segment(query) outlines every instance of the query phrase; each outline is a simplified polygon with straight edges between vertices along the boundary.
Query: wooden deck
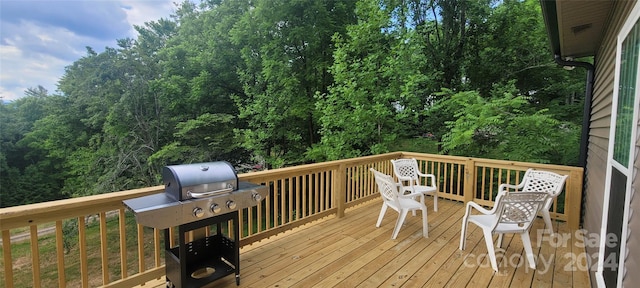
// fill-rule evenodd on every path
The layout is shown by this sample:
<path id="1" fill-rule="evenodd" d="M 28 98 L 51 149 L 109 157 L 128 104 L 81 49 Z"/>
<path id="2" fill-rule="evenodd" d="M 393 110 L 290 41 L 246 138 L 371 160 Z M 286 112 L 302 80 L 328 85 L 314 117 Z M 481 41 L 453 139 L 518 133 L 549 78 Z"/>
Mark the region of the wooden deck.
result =
<path id="1" fill-rule="evenodd" d="M 461 219 L 464 213 L 464 205 L 459 202 L 440 200 L 438 213 L 432 210 L 432 201 L 427 200 L 429 229 L 429 238 L 421 237 L 421 217 L 408 217 L 396 240 L 391 239 L 392 230 L 398 214 L 389 210 L 380 228 L 374 227 L 380 208 L 380 199 L 348 210 L 344 218 L 329 217 L 249 246 L 241 248 L 241 282 L 239 287 L 502 287 L 590 287 L 589 277 L 584 260 L 584 248 L 580 248 L 581 239 L 576 239 L 574 231 L 569 231 L 565 222 L 553 223 L 558 236 L 539 241 L 537 230 L 545 224 L 538 218 L 530 234 L 537 263 L 537 270 L 532 270 L 527 266 L 520 237 L 504 236 L 504 256 L 498 255 L 499 273 L 494 273 L 485 255 L 486 249 L 481 230 L 471 223 L 465 252 L 458 249 L 460 233 Z M 231 275 L 211 283 L 209 287 L 236 287 L 235 278 Z M 163 278 L 140 287 L 165 287 Z"/>

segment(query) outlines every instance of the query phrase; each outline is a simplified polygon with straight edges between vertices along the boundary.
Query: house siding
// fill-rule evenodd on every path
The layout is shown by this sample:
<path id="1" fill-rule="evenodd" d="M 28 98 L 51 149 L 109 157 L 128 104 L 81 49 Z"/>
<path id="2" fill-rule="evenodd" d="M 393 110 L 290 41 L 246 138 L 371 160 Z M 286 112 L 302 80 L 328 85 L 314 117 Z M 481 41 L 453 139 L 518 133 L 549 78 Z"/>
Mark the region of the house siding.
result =
<path id="1" fill-rule="evenodd" d="M 583 228 L 590 233 L 600 233 L 605 189 L 608 146 L 612 108 L 612 102 L 614 89 L 617 37 L 636 1 L 616 1 L 609 19 L 609 23 L 605 30 L 605 35 L 602 40 L 602 44 L 596 54 L 595 61 L 595 78 L 590 127 L 590 138 L 588 146 L 588 156 L 585 183 L 585 210 L 583 222 Z M 640 253 L 629 253 L 625 262 L 625 271 L 640 271 Z M 623 284 L 628 287 L 635 287 L 640 281 L 640 273 L 626 273 Z M 628 237 L 627 251 L 640 251 L 640 237 Z M 640 215 L 634 215 L 629 223 L 630 233 L 640 233 Z M 635 176 L 640 166 L 640 162 L 636 156 L 634 160 L 634 168 L 633 190 L 640 189 L 640 183 Z M 631 197 L 631 210 L 640 211 L 640 197 Z M 590 255 L 597 255 L 599 247 L 594 245 L 587 245 L 586 252 Z M 596 285 L 595 276 L 595 269 L 591 270 L 592 287 Z M 640 137 L 636 142 L 636 151 L 640 151 Z M 590 263 L 594 269 L 597 263 Z M 590 258 L 597 262 L 597 257 Z"/>

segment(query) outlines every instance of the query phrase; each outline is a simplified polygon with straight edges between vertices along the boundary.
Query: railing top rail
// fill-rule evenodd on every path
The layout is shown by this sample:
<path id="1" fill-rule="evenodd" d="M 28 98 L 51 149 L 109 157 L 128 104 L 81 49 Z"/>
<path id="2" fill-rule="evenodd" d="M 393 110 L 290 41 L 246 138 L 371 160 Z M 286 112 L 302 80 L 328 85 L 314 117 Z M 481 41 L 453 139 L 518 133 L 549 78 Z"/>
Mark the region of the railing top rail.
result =
<path id="1" fill-rule="evenodd" d="M 503 160 L 499 160 L 479 158 L 473 158 L 476 163 L 476 166 L 490 166 L 494 165 L 514 167 L 522 167 L 535 168 L 542 169 L 550 171 L 582 171 L 583 169 L 582 167 L 570 166 L 551 164 L 545 164 L 529 162 L 523 162 Z"/>
<path id="2" fill-rule="evenodd" d="M 400 152 L 402 158 L 414 158 L 421 159 L 428 158 L 436 160 L 445 160 L 451 162 L 451 161 L 462 162 L 469 160 L 474 159 L 474 158 L 459 156 L 454 156 L 438 154 L 421 153 L 415 152 Z"/>
<path id="3" fill-rule="evenodd" d="M 560 171 L 582 171 L 583 167 L 570 166 L 551 164 L 545 164 L 529 162 L 523 162 L 507 160 L 502 160 L 483 158 L 478 158 L 446 155 L 410 152 L 400 152 L 403 158 L 416 158 L 423 159 L 427 158 L 437 160 L 445 160 L 449 162 L 453 161 L 462 162 L 471 160 L 474 161 L 476 166 L 489 166 L 494 165 L 505 167 L 522 167 L 543 169 L 553 171 L 553 170 Z"/>
<path id="4" fill-rule="evenodd" d="M 318 163 L 306 164 L 269 170 L 268 170 L 239 174 L 238 177 L 249 182 L 252 179 L 270 178 L 276 175 L 291 174 L 295 173 L 298 174 L 305 171 L 314 171 L 337 167 L 341 165 L 358 165 L 364 163 L 369 163 L 377 161 L 382 161 L 401 157 L 402 152 L 393 152 L 389 153 L 345 159 Z"/>
<path id="5" fill-rule="evenodd" d="M 155 186 L 103 194 L 46 202 L 10 207 L 0 209 L 0 226 L 2 230 L 5 230 L 39 224 L 58 220 L 65 219 L 87 215 L 105 211 L 115 210 L 123 207 L 122 201 L 128 199 L 135 197 L 140 197 L 164 191 L 164 186 Z"/>

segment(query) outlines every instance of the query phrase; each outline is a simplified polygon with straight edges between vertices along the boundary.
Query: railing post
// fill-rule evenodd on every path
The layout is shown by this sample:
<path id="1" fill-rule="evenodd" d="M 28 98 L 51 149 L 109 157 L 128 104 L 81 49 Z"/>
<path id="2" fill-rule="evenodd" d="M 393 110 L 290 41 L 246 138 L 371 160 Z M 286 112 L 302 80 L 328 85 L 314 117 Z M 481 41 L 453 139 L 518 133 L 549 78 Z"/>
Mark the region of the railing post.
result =
<path id="1" fill-rule="evenodd" d="M 334 198 L 334 203 L 337 208 L 337 217 L 340 218 L 344 217 L 345 204 L 346 200 L 346 164 L 340 164 L 337 169 L 334 170 L 333 184 Z"/>
<path id="2" fill-rule="evenodd" d="M 569 176 L 569 180 L 566 187 L 566 198 L 565 211 L 563 211 L 567 214 L 568 224 L 569 228 L 574 231 L 579 229 L 581 212 L 582 191 L 583 175 L 581 171 L 572 170 Z"/>
<path id="3" fill-rule="evenodd" d="M 475 160 L 472 158 L 468 158 L 465 163 L 465 167 L 464 190 L 464 202 L 466 203 L 473 200 L 475 192 L 476 184 L 476 180 L 477 178 L 476 173 Z"/>

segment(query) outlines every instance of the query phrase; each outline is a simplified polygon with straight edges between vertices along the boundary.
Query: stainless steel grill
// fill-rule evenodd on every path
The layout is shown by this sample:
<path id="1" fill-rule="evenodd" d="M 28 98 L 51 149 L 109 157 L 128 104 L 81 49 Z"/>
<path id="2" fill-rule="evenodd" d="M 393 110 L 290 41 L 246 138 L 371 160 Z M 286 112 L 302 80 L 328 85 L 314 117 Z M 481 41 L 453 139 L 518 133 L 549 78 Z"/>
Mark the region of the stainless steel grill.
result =
<path id="1" fill-rule="evenodd" d="M 125 200 L 124 204 L 134 212 L 137 222 L 142 225 L 160 229 L 164 229 L 223 214 L 255 206 L 269 193 L 267 187 L 247 182 L 239 181 L 232 165 L 225 161 L 215 162 L 167 166 L 163 170 L 163 182 L 165 186 L 165 192 L 133 199 Z"/>
<path id="2" fill-rule="evenodd" d="M 239 285 L 239 237 L 238 210 L 258 205 L 268 194 L 268 187 L 238 180 L 236 172 L 229 162 L 214 162 L 168 166 L 164 167 L 162 175 L 166 192 L 122 201 L 133 212 L 139 224 L 164 230 L 165 238 L 165 254 L 167 287 L 200 287 L 215 280 L 235 272 L 237 285 Z M 211 225 L 216 225 L 216 234 L 186 243 L 185 233 Z M 178 226 L 179 246 L 170 247 L 169 228 Z M 233 235 L 222 235 L 221 226 L 232 220 Z"/>

